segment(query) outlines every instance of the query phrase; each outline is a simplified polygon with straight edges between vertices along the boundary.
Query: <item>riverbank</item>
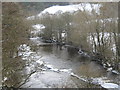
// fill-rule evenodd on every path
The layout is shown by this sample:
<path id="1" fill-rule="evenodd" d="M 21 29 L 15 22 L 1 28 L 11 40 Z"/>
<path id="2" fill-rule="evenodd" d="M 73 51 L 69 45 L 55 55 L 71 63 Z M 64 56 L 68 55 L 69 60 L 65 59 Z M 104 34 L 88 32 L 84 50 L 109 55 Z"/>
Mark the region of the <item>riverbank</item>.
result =
<path id="1" fill-rule="evenodd" d="M 89 58 L 81 58 L 81 57 L 76 49 L 66 46 L 62 46 L 54 44 L 48 45 L 43 45 L 43 41 L 42 43 L 38 38 L 34 39 L 32 37 L 29 44 L 22 44 L 18 47 L 19 51 L 19 55 L 17 55 L 21 57 L 21 60 L 25 62 L 25 67 L 24 67 L 21 69 L 16 71 L 15 76 L 19 77 L 20 76 L 21 80 L 22 81 L 17 81 L 17 83 L 10 87 L 11 86 L 6 86 L 4 87 L 14 88 L 18 88 L 16 87 L 23 88 L 110 88 L 111 85 L 113 89 L 118 87 L 120 82 L 119 81 L 120 79 L 118 75 L 116 76 L 115 74 L 115 77 L 112 73 L 106 72 L 101 65 L 98 64 L 94 61 L 89 60 Z M 5 81 L 7 84 L 3 83 L 6 85 L 8 84 L 9 85 L 9 77 L 4 77 Z M 18 73 L 20 74 L 19 76 Z"/>

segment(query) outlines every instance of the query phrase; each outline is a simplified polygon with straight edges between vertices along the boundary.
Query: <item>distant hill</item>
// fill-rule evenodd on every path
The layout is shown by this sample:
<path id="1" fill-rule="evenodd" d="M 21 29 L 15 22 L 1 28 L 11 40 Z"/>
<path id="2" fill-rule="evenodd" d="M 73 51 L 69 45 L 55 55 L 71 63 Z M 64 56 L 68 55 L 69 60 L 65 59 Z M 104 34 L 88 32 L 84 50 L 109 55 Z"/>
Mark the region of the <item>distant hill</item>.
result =
<path id="1" fill-rule="evenodd" d="M 40 12 L 46 8 L 56 5 L 68 5 L 71 3 L 67 2 L 20 2 L 20 6 L 21 4 L 26 14 L 33 15 L 40 13 Z"/>
<path id="2" fill-rule="evenodd" d="M 54 5 L 44 9 L 43 11 L 40 11 L 40 13 L 35 15 L 33 15 L 27 18 L 28 19 L 34 20 L 33 19 L 36 17 L 34 16 L 39 17 L 43 16 L 47 13 L 48 13 L 52 15 L 53 13 L 53 15 L 58 14 L 62 13 L 61 14 L 68 12 L 69 13 L 73 13 L 77 11 L 84 11 L 85 8 L 85 11 L 89 13 L 90 15 L 92 11 L 92 8 L 90 3 L 80 3 L 82 4 L 77 4 L 63 5 Z M 98 15 L 100 12 L 100 10 L 101 4 L 92 4 L 93 8 Z M 83 8 L 84 6 L 84 10 Z"/>

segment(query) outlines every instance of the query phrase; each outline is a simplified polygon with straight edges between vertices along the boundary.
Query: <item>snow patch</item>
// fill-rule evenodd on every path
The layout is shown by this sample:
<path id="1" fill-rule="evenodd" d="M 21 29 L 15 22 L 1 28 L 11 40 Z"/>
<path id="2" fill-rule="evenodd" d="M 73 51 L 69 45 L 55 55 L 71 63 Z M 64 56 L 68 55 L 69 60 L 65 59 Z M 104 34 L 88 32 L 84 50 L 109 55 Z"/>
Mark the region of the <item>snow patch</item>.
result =
<path id="1" fill-rule="evenodd" d="M 55 72 L 59 72 L 59 69 L 55 68 L 51 68 L 53 69 L 49 69 Z"/>
<path id="2" fill-rule="evenodd" d="M 118 88 L 120 86 L 114 83 L 110 83 L 113 81 L 107 79 L 107 77 L 101 77 L 99 78 L 92 78 L 92 83 L 95 84 L 100 85 L 104 88 Z"/>
<path id="3" fill-rule="evenodd" d="M 42 24 L 34 24 L 36 25 L 32 25 L 32 26 L 34 30 L 31 30 L 31 34 L 37 35 L 38 34 L 43 33 L 43 31 L 41 30 L 45 29 L 45 26 Z"/>
<path id="4" fill-rule="evenodd" d="M 48 64 L 49 65 L 45 64 L 45 66 L 49 69 L 53 69 L 53 66 Z"/>
<path id="5" fill-rule="evenodd" d="M 37 56 L 35 52 L 31 51 L 31 50 L 30 46 L 26 45 L 27 44 L 23 44 L 19 46 L 18 49 L 18 56 L 21 56 L 23 60 L 27 60 L 33 58 L 34 59 L 35 58 L 39 58 L 35 56 Z M 39 57 L 40 59 L 40 56 Z"/>
<path id="6" fill-rule="evenodd" d="M 112 70 L 112 73 L 119 75 L 120 73 L 118 71 L 114 70 Z"/>
<path id="7" fill-rule="evenodd" d="M 9 78 L 6 77 L 5 76 L 3 81 L 5 81 Z"/>
<path id="8" fill-rule="evenodd" d="M 44 62 L 40 60 L 37 60 L 36 62 L 41 65 L 44 65 Z"/>
<path id="9" fill-rule="evenodd" d="M 84 77 L 81 76 L 81 77 L 72 72 L 71 71 L 70 75 L 79 79 L 85 82 L 88 82 L 88 80 Z"/>
<path id="10" fill-rule="evenodd" d="M 41 38 L 39 37 L 33 37 L 28 39 L 32 40 L 37 40 Z"/>
<path id="11" fill-rule="evenodd" d="M 60 69 L 61 72 L 63 72 L 69 73 L 73 70 L 71 69 Z"/>
<path id="12" fill-rule="evenodd" d="M 37 25 L 33 25 L 32 27 L 37 30 L 44 29 L 46 27 L 42 24 L 35 24 Z"/>
<path id="13" fill-rule="evenodd" d="M 113 83 L 105 83 L 100 85 L 104 88 L 118 88 L 118 85 Z"/>
<path id="14" fill-rule="evenodd" d="M 113 68 L 111 67 L 106 69 L 108 70 L 106 71 L 112 71 Z"/>

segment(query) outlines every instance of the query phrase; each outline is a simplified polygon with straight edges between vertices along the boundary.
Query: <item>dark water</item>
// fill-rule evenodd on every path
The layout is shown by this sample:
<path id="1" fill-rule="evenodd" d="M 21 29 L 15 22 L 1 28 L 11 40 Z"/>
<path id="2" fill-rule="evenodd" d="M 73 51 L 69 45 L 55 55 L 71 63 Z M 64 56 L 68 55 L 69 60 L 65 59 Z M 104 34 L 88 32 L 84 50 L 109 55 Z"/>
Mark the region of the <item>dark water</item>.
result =
<path id="1" fill-rule="evenodd" d="M 108 82 L 112 83 L 119 84 L 120 79 L 118 75 L 115 75 L 110 72 L 108 72 L 100 65 L 93 61 L 91 61 L 87 58 L 83 57 L 80 56 L 75 49 L 67 47 L 54 45 L 38 45 L 35 43 L 36 41 L 33 40 L 32 44 L 30 44 L 31 49 L 27 51 L 27 53 L 31 52 L 33 52 L 28 55 L 22 55 L 20 60 L 25 63 L 24 64 L 21 68 L 22 69 L 15 70 L 13 69 L 10 74 L 9 71 L 6 71 L 7 75 L 3 76 L 3 82 L 8 86 L 20 87 L 27 88 L 46 88 L 44 87 L 51 88 L 84 88 L 88 87 L 91 88 L 96 87 L 100 87 L 102 86 L 92 84 L 85 81 L 90 79 L 93 78 L 96 80 L 102 81 L 104 82 Z M 79 79 L 71 75 L 71 73 L 73 73 L 78 76 L 83 78 Z M 39 43 L 40 44 L 41 42 L 36 42 Z M 17 65 L 19 66 L 20 64 Z M 17 66 L 16 67 L 13 68 L 16 68 Z"/>

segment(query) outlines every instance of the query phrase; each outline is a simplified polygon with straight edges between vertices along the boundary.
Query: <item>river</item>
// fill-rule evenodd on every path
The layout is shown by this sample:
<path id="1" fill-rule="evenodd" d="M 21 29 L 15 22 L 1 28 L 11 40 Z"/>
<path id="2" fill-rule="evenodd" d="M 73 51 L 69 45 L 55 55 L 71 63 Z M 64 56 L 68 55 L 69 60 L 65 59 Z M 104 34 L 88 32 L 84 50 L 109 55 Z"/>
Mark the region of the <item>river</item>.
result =
<path id="1" fill-rule="evenodd" d="M 4 80 L 3 81 L 6 85 L 15 87 L 24 88 L 115 88 L 119 87 L 120 83 L 120 79 L 119 75 L 116 75 L 110 72 L 108 72 L 100 65 L 96 62 L 95 61 L 91 61 L 87 58 L 85 57 L 81 57 L 78 53 L 78 51 L 70 47 L 63 46 L 59 46 L 55 44 L 43 43 L 40 38 L 36 37 L 32 38 L 30 38 L 30 42 L 27 46 L 27 44 L 22 44 L 18 49 L 19 51 L 18 56 L 20 56 L 25 65 L 20 69 L 16 71 L 13 70 L 13 72 L 15 72 L 12 76 L 11 81 L 9 77 L 11 75 L 4 76 Z"/>

